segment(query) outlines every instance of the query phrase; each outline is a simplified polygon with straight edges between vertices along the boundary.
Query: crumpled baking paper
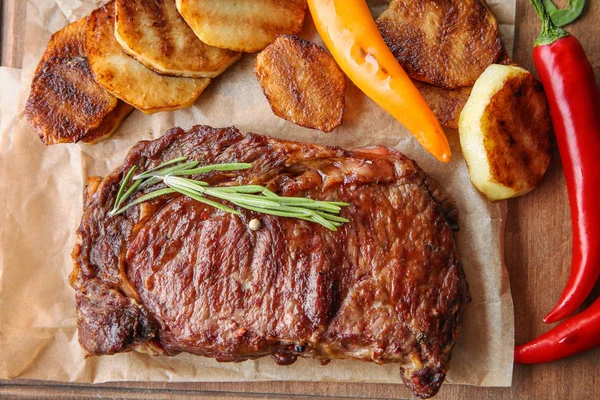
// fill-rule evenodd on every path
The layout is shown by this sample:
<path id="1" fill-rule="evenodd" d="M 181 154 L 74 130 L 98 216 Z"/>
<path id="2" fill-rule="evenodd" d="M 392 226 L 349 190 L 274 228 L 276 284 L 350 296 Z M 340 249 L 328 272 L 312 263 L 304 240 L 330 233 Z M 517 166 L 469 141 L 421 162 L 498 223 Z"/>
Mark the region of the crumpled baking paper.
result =
<path id="1" fill-rule="evenodd" d="M 130 353 L 107 357 L 86 357 L 78 342 L 74 292 L 68 284 L 68 276 L 72 268 L 70 255 L 82 212 L 82 192 L 86 176 L 107 175 L 122 162 L 129 148 L 140 140 L 156 138 L 175 125 L 187 128 L 200 123 L 220 127 L 235 125 L 241 130 L 308 142 L 353 148 L 368 145 L 384 145 L 398 149 L 417 161 L 425 171 L 440 183 L 456 201 L 460 210 L 461 231 L 455 234 L 473 299 L 462 321 L 462 332 L 454 351 L 448 378 L 451 383 L 487 386 L 511 386 L 514 330 L 513 308 L 507 272 L 503 264 L 503 248 L 505 204 L 487 202 L 471 185 L 456 132 L 448 132 L 454 159 L 450 164 L 439 163 L 426 153 L 400 124 L 365 96 L 352 84 L 348 85 L 346 110 L 343 125 L 333 133 L 325 134 L 295 126 L 274 116 L 253 73 L 254 55 L 248 55 L 214 81 L 191 109 L 148 116 L 135 111 L 112 138 L 94 146 L 84 144 L 44 146 L 24 119 L 22 112 L 35 68 L 52 32 L 85 15 L 102 2 L 86 0 L 28 0 L 23 70 L 0 69 L 1 100 L 0 111 L 0 379 L 23 378 L 77 382 L 136 381 L 248 381 L 269 380 L 401 383 L 398 365 L 383 366 L 357 361 L 334 361 L 325 367 L 315 360 L 301 359 L 291 367 L 279 367 L 269 358 L 241 363 L 218 363 L 211 359 L 183 354 L 172 358 Z M 515 0 L 487 1 L 500 23 L 507 48 L 511 51 L 514 34 Z M 302 37 L 320 42 L 309 17 Z M 380 12 L 385 2 L 378 0 L 373 13 Z"/>

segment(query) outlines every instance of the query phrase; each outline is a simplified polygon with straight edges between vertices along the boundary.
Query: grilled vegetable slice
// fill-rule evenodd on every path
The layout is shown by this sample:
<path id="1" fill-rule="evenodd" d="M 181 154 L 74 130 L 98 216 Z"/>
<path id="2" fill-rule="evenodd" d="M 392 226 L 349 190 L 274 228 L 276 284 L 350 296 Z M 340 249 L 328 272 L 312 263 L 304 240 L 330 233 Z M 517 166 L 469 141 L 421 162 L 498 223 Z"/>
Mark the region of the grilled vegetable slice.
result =
<path id="1" fill-rule="evenodd" d="M 270 45 L 258 55 L 255 65 L 255 72 L 274 113 L 276 115 L 300 126 L 330 132 L 342 123 L 345 97 L 345 76 L 332 57 L 325 52 L 321 47 L 293 36 L 281 35 Z"/>
<path id="2" fill-rule="evenodd" d="M 87 26 L 86 43 L 91 68 L 97 81 L 112 94 L 148 114 L 156 112 L 190 107 L 211 81 L 207 78 L 195 79 L 187 78 L 162 76 L 157 74 L 125 54 L 114 36 L 115 18 L 115 2 L 112 1 L 91 13 Z"/>
<path id="3" fill-rule="evenodd" d="M 85 32 L 87 19 L 82 19 L 67 26 L 53 35 L 35 73 L 25 111 L 26 118 L 45 144 L 71 143 L 80 141 L 95 143 L 111 135 L 120 125 L 133 108 L 117 99 L 96 83 L 88 62 L 85 46 Z"/>
<path id="4" fill-rule="evenodd" d="M 496 20 L 483 1 L 479 0 L 393 0 L 390 5 L 378 19 L 377 24 L 381 34 L 396 58 L 412 78 L 438 86 L 450 89 L 472 86 L 484 70 L 498 59 L 502 51 L 502 44 Z"/>
<path id="5" fill-rule="evenodd" d="M 161 74 L 173 76 L 179 76 L 195 78 L 207 77 L 211 78 L 219 75 L 241 57 L 241 53 L 209 46 L 200 41 L 178 12 L 176 7 L 175 0 L 149 1 L 145 0 L 116 0 L 116 14 L 115 37 L 125 52 L 147 67 Z"/>
<path id="6" fill-rule="evenodd" d="M 177 0 L 177 7 L 180 13 L 201 40 L 210 45 L 235 51 L 254 52 L 261 50 L 274 41 L 279 34 L 296 34 L 301 31 L 306 13 L 307 7 L 306 0 Z"/>
<path id="7" fill-rule="evenodd" d="M 550 144 L 551 124 L 548 103 L 542 87 L 532 74 L 518 66 L 493 65 L 487 68 L 477 81 L 467 103 L 460 116 L 459 123 L 460 142 L 473 184 L 491 200 L 501 200 L 523 195 L 534 189 L 541 180 L 549 164 L 551 156 Z"/>
<path id="8" fill-rule="evenodd" d="M 443 128 L 458 129 L 458 122 L 460 114 L 469 98 L 473 87 L 468 87 L 451 90 L 442 88 L 418 81 L 413 81 L 423 96 L 442 126 Z"/>

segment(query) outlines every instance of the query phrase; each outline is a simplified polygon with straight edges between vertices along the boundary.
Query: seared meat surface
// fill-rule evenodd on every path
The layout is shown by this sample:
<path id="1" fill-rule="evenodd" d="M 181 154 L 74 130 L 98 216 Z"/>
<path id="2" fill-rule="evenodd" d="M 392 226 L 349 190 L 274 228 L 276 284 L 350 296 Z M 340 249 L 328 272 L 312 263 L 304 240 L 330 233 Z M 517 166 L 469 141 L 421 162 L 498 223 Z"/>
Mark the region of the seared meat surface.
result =
<path id="1" fill-rule="evenodd" d="M 457 210 L 443 190 L 409 159 L 393 149 L 367 148 L 352 151 L 285 141 L 252 134 L 243 134 L 234 128 L 217 129 L 199 125 L 187 133 L 177 127 L 155 141 L 137 143 L 122 166 L 106 178 L 91 178 L 85 191 L 84 212 L 73 257 L 75 267 L 70 280 L 76 292 L 80 343 L 92 355 L 112 354 L 132 350 L 169 355 L 187 352 L 226 361 L 240 361 L 271 355 L 278 364 L 291 364 L 300 356 L 322 360 L 346 358 L 383 363 L 398 363 L 407 386 L 419 397 L 434 396 L 444 379 L 452 348 L 459 331 L 459 319 L 471 298 L 452 235 L 457 226 Z M 340 214 L 351 220 L 335 232 L 308 221 L 264 215 L 241 209 L 242 216 L 229 214 L 183 196 L 162 197 L 114 217 L 109 217 L 122 177 L 135 164 L 141 172 L 182 155 L 205 164 L 240 162 L 252 162 L 252 169 L 234 172 L 215 172 L 197 177 L 213 185 L 260 184 L 281 195 L 351 203 Z M 254 217 L 260 220 L 263 228 L 254 232 L 247 225 Z"/>

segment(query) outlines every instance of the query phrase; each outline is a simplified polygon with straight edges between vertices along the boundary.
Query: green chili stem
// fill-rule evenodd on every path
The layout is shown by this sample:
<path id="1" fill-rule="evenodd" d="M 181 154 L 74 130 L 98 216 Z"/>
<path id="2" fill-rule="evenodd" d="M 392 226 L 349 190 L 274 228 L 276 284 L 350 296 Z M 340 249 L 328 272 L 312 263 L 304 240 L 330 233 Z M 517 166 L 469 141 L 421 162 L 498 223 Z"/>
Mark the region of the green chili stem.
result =
<path id="1" fill-rule="evenodd" d="M 542 23 L 542 27 L 541 32 L 535 42 L 535 46 L 550 45 L 559 39 L 570 35 L 565 30 L 555 25 L 552 20 L 542 0 L 530 0 Z"/>

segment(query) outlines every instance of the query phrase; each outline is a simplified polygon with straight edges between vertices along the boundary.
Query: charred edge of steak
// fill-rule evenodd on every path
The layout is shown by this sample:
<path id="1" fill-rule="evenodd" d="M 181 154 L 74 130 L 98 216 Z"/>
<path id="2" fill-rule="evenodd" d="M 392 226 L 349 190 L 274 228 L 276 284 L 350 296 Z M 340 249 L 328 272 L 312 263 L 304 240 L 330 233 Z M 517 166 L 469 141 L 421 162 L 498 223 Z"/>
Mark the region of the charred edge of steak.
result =
<path id="1" fill-rule="evenodd" d="M 146 310 L 132 299 L 125 296 L 117 291 L 92 281 L 85 285 L 85 292 L 80 292 L 76 294 L 77 307 L 79 315 L 78 324 L 80 343 L 85 343 L 86 350 L 92 355 L 111 355 L 121 352 L 130 350 L 141 345 L 154 338 L 158 327 L 148 315 Z"/>
<path id="2" fill-rule="evenodd" d="M 453 199 L 448 194 L 435 180 L 428 176 L 421 170 L 421 171 L 425 176 L 424 183 L 431 196 L 438 204 L 446 217 L 448 223 L 454 232 L 459 231 L 459 211 Z"/>
<path id="3" fill-rule="evenodd" d="M 424 399 L 430 398 L 436 395 L 445 379 L 446 374 L 446 370 L 440 366 L 420 370 L 413 372 L 409 380 L 403 373 L 401 376 L 406 386 L 417 396 Z"/>
<path id="4" fill-rule="evenodd" d="M 357 358 L 380 363 L 401 362 L 403 382 L 418 396 L 425 398 L 433 396 L 443 382 L 451 350 L 459 332 L 459 320 L 470 300 L 469 289 L 458 256 L 452 233 L 458 229 L 458 210 L 446 192 L 411 160 L 393 149 L 369 148 L 352 151 L 274 139 L 252 134 L 243 134 L 234 128 L 217 129 L 197 125 L 189 133 L 179 128 L 172 129 L 159 139 L 139 142 L 130 151 L 123 165 L 106 178 L 91 178 L 85 191 L 84 212 L 78 234 L 78 242 L 72 254 L 75 267 L 71 275 L 71 283 L 76 292 L 80 344 L 92 355 L 103 355 L 133 350 L 173 355 L 182 351 L 213 357 L 220 361 L 238 361 L 270 355 L 280 365 L 292 364 L 298 356 L 324 360 L 332 358 Z M 311 343 L 309 337 L 293 340 L 277 336 L 277 330 L 266 336 L 247 331 L 243 324 L 237 326 L 240 341 L 234 346 L 202 348 L 202 344 L 181 342 L 151 304 L 142 299 L 143 288 L 131 280 L 129 256 L 145 249 L 140 239 L 155 216 L 170 208 L 184 204 L 178 196 L 160 198 L 115 217 L 108 217 L 123 175 L 134 165 L 143 171 L 182 154 L 207 164 L 225 162 L 253 162 L 252 170 L 229 173 L 214 173 L 202 178 L 213 184 L 233 183 L 237 184 L 254 183 L 267 185 L 283 195 L 309 195 L 332 189 L 329 182 L 336 182 L 344 196 L 369 193 L 388 210 L 392 204 L 379 191 L 388 187 L 408 187 L 405 201 L 419 200 L 418 215 L 428 221 L 422 229 L 436 229 L 440 236 L 431 243 L 425 241 L 422 255 L 435 258 L 433 269 L 424 274 L 426 281 L 419 281 L 405 295 L 398 307 L 412 313 L 422 306 L 438 308 L 442 314 L 423 314 L 399 321 L 400 331 L 405 332 L 401 344 L 369 344 L 370 356 L 361 351 L 361 337 L 354 334 L 348 322 L 361 315 L 357 314 L 339 324 L 340 311 L 348 295 L 348 288 L 341 289 L 335 285 L 356 285 L 360 287 L 354 294 L 366 290 L 362 278 L 339 274 L 340 266 L 333 266 L 334 274 L 318 272 L 313 283 L 318 285 L 316 308 L 303 316 L 301 331 L 315 334 L 327 343 Z M 328 263 L 337 263 L 339 250 L 344 254 L 346 235 L 344 227 L 323 258 Z M 334 234 L 303 222 L 285 223 L 303 225 L 302 230 L 319 240 Z M 361 223 L 381 236 L 384 225 L 370 224 L 375 215 L 360 213 Z M 414 342 L 412 351 L 385 359 L 382 352 Z M 284 224 L 275 217 L 262 228 L 281 234 Z M 370 306 L 370 300 L 355 296 L 352 312 Z M 379 166 L 389 169 L 392 164 L 392 178 L 377 175 Z M 354 246 L 370 240 L 366 232 L 354 237 Z M 429 333 L 420 334 L 411 324 L 416 321 Z M 368 291 L 377 292 L 376 281 Z M 395 211 L 385 217 L 403 215 Z M 396 232 L 393 222 L 386 226 Z M 440 299 L 431 304 L 429 296 Z M 215 332 L 205 332 L 210 339 Z M 405 223 L 413 224 L 410 215 Z M 417 357 L 413 363 L 405 360 Z"/>

